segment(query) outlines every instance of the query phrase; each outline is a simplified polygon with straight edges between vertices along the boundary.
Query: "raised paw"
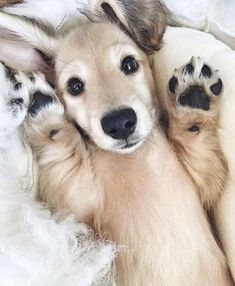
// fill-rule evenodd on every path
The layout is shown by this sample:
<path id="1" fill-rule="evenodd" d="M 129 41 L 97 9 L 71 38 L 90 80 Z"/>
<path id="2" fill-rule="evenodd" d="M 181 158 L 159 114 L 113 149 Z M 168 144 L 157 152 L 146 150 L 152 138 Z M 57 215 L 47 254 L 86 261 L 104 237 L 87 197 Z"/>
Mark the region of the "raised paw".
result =
<path id="1" fill-rule="evenodd" d="M 169 91 L 170 101 L 175 107 L 179 106 L 192 109 L 198 109 L 206 111 L 216 107 L 219 98 L 222 93 L 223 87 L 222 80 L 218 77 L 218 72 L 214 70 L 208 65 L 199 57 L 193 57 L 190 62 L 183 66 L 179 69 L 175 70 L 174 74 L 169 82 Z"/>
<path id="2" fill-rule="evenodd" d="M 174 130 L 190 132 L 196 134 L 203 128 L 211 128 L 216 129 L 218 125 L 219 111 L 220 104 L 219 103 L 223 88 L 223 84 L 218 74 L 218 72 L 213 69 L 200 58 L 198 57 L 193 57 L 188 63 L 175 71 L 169 82 L 167 104 L 168 112 L 170 119 L 171 131 Z"/>
<path id="3" fill-rule="evenodd" d="M 64 160 L 68 154 L 73 153 L 75 147 L 82 144 L 81 136 L 74 126 L 74 125 L 67 121 L 62 103 L 60 102 L 53 89 L 42 74 L 33 74 L 30 78 L 31 83 L 30 96 L 30 100 L 27 117 L 24 128 L 25 137 L 28 142 L 36 153 L 42 154 L 44 149 L 46 153 L 51 149 L 51 155 L 50 160 L 52 157 L 56 160 Z"/>
<path id="4" fill-rule="evenodd" d="M 28 114 L 25 126 L 25 132 L 27 135 L 30 142 L 35 136 L 41 136 L 45 138 L 50 139 L 54 138 L 59 132 L 60 127 L 63 122 L 64 116 L 64 108 L 55 94 L 54 90 L 51 86 L 46 80 L 44 75 L 39 73 L 34 73 L 27 77 L 29 78 L 29 87 L 30 85 L 29 91 L 30 101 L 28 107 Z"/>

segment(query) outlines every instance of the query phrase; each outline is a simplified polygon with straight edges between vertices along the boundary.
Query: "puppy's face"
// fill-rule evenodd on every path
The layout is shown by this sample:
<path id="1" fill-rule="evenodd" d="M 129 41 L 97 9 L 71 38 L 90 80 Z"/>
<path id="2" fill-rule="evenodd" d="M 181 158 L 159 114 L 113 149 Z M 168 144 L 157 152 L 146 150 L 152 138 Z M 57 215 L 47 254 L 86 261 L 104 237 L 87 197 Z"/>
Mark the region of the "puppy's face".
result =
<path id="1" fill-rule="evenodd" d="M 95 23 L 74 30 L 62 41 L 57 52 L 56 65 L 56 69 L 59 91 L 65 104 L 68 114 L 88 135 L 96 144 L 100 148 L 121 153 L 130 153 L 142 144 L 150 133 L 154 124 L 155 114 L 153 106 L 152 97 L 154 93 L 154 84 L 148 59 L 147 57 L 126 34 L 114 25 L 109 23 Z"/>

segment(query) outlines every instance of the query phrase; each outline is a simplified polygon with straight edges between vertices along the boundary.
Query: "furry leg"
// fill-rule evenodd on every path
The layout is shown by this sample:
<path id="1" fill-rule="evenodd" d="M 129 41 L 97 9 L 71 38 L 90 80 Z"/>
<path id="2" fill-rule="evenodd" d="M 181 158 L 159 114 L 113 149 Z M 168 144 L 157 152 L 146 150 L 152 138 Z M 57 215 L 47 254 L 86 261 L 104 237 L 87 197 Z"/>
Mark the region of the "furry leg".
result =
<path id="1" fill-rule="evenodd" d="M 224 187 L 228 172 L 227 164 L 221 149 L 218 135 L 220 98 L 222 93 L 223 85 L 221 80 L 218 76 L 218 73 L 206 64 L 199 58 L 193 58 L 190 62 L 176 71 L 169 82 L 169 93 L 168 102 L 169 124 L 168 135 L 180 160 L 198 187 L 199 194 L 203 205 L 206 209 L 213 207 L 217 201 Z"/>
<path id="2" fill-rule="evenodd" d="M 64 114 L 64 108 L 46 82 L 42 83 L 42 79 L 38 75 L 34 75 L 34 87 L 31 91 L 31 98 L 32 102 L 29 108 L 29 115 L 25 127 L 26 140 L 31 144 L 38 164 L 39 179 L 39 197 L 48 203 L 54 210 L 69 209 L 80 221 L 91 223 L 91 219 L 96 206 L 99 201 L 98 194 L 94 181 L 89 150 L 87 149 L 86 145 L 78 131 L 72 124 L 68 122 Z M 41 88 L 45 86 L 44 90 Z"/>

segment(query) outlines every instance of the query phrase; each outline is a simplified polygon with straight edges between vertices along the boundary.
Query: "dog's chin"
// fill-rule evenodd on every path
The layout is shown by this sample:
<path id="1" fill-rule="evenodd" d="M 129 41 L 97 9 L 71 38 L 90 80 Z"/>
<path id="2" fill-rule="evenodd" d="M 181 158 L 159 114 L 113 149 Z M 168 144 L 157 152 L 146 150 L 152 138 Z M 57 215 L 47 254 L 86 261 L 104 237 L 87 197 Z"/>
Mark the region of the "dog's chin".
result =
<path id="1" fill-rule="evenodd" d="M 140 140 L 132 142 L 126 142 L 121 144 L 117 144 L 109 146 L 100 146 L 103 150 L 115 153 L 124 154 L 130 154 L 132 153 L 142 146 L 145 140 L 144 139 L 140 139 Z"/>
<path id="2" fill-rule="evenodd" d="M 123 144 L 123 146 L 117 148 L 116 147 L 114 151 L 121 154 L 129 154 L 135 151 L 143 145 L 144 141 L 145 140 L 139 140 L 137 141 L 136 141 L 132 143 L 127 143 Z"/>

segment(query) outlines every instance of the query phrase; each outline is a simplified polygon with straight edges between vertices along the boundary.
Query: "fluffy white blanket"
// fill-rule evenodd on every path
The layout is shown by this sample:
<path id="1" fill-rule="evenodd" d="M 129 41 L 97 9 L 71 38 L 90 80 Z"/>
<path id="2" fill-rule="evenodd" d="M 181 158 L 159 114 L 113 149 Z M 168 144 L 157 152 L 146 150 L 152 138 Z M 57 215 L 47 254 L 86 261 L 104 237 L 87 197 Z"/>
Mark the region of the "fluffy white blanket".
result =
<path id="1" fill-rule="evenodd" d="M 175 15 L 175 23 L 173 23 L 177 25 L 184 26 L 201 30 L 212 34 L 218 39 L 222 41 L 233 49 L 235 49 L 235 0 L 194 0 L 193 2 L 190 0 L 163 0 L 167 6 Z"/>

